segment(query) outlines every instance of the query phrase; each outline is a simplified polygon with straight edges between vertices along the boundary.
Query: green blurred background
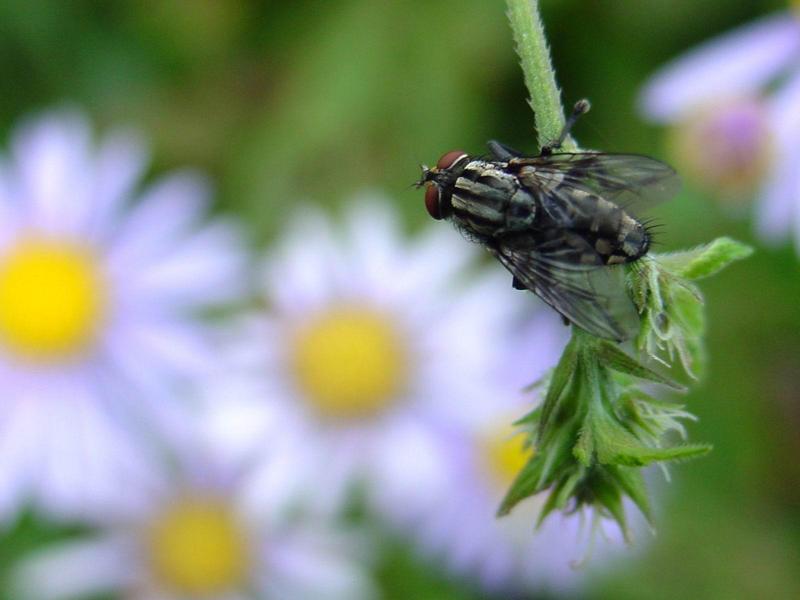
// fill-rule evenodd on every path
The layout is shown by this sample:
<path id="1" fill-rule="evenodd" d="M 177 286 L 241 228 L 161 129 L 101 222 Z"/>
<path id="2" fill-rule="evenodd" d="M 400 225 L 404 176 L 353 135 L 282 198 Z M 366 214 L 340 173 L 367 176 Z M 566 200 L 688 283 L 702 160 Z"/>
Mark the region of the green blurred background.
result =
<path id="1" fill-rule="evenodd" d="M 479 153 L 492 137 L 524 150 L 536 150 L 533 122 L 501 1 L 479 0 L 297 0 L 290 2 L 239 2 L 216 0 L 133 2 L 6 0 L 0 2 L 0 127 L 5 135 L 15 120 L 38 109 L 65 104 L 85 108 L 102 126 L 129 124 L 152 140 L 156 171 L 191 164 L 210 172 L 218 184 L 219 210 L 244 216 L 255 245 L 268 243 L 295 202 L 310 200 L 335 208 L 359 189 L 374 188 L 388 192 L 414 227 L 426 220 L 420 193 L 409 186 L 418 176 L 418 166 L 455 147 Z M 690 426 L 691 438 L 715 445 L 711 456 L 673 469 L 673 483 L 661 486 L 659 531 L 652 543 L 617 570 L 589 583 L 587 594 L 597 598 L 800 598 L 800 264 L 792 247 L 767 248 L 754 239 L 746 211 L 731 209 L 689 188 L 658 213 L 664 225 L 660 249 L 686 247 L 726 233 L 756 245 L 757 255 L 702 285 L 708 302 L 710 367 L 707 377 L 688 397 L 688 405 L 701 419 Z M 588 96 L 594 108 L 574 131 L 583 146 L 664 156 L 664 132 L 642 123 L 634 110 L 637 88 L 656 67 L 701 41 L 785 5 L 777 0 L 550 0 L 542 8 L 565 103 Z M 476 598 L 413 557 L 399 543 L 379 571 L 387 598 Z M 24 519 L 0 539 L 0 568 L 4 573 L 22 551 L 67 533 Z"/>

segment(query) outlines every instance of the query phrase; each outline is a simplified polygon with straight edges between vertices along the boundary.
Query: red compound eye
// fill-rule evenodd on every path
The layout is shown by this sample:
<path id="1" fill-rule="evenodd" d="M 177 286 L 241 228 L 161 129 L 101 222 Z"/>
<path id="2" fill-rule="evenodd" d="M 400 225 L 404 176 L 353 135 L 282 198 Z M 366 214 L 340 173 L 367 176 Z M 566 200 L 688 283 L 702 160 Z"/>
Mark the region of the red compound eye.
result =
<path id="1" fill-rule="evenodd" d="M 434 219 L 439 220 L 442 218 L 439 201 L 439 189 L 435 184 L 430 183 L 426 186 L 425 197 L 425 205 L 428 212 Z"/>
<path id="2" fill-rule="evenodd" d="M 466 152 L 459 150 L 454 150 L 446 153 L 438 160 L 436 167 L 441 170 L 450 168 L 460 157 L 466 156 Z"/>

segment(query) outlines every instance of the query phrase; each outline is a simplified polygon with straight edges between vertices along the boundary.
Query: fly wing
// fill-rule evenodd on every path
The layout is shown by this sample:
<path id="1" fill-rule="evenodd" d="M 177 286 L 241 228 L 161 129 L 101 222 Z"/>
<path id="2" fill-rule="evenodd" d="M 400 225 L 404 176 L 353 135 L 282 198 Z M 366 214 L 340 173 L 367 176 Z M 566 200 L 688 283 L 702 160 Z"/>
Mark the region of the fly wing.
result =
<path id="1" fill-rule="evenodd" d="M 672 168 L 657 160 L 641 155 L 585 152 L 547 155 L 536 157 L 521 157 L 509 159 L 509 165 L 519 168 L 519 180 L 533 191 L 546 191 L 557 204 L 568 203 L 575 193 L 596 195 L 611 201 L 632 214 L 636 214 L 647 208 L 674 197 L 680 189 L 680 179 Z M 553 208 L 558 212 L 558 205 Z"/>
<path id="2" fill-rule="evenodd" d="M 516 234 L 503 238 L 489 248 L 490 252 L 510 271 L 523 286 L 534 293 L 574 324 L 596 336 L 621 342 L 636 335 L 639 329 L 639 317 L 631 300 L 627 295 L 623 269 L 619 266 L 601 266 L 602 259 L 598 256 L 596 264 L 584 264 L 592 247 L 576 248 L 573 240 L 565 241 L 551 240 L 542 244 L 537 242 L 530 236 Z"/>

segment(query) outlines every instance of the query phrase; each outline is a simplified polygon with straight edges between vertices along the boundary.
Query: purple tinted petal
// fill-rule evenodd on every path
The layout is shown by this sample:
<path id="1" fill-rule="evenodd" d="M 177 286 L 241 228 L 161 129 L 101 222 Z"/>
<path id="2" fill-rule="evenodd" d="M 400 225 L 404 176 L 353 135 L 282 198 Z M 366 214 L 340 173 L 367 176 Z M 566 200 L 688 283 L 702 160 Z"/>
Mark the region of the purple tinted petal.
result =
<path id="1" fill-rule="evenodd" d="M 782 12 L 744 26 L 705 43 L 668 64 L 656 73 L 645 86 L 640 97 L 640 111 L 654 121 L 668 122 L 678 119 L 688 110 L 722 97 L 750 95 L 776 75 L 800 52 L 800 21 L 787 12 Z"/>
<path id="2" fill-rule="evenodd" d="M 37 598 L 44 600 L 53 600 L 88 596 L 111 591 L 130 583 L 132 570 L 130 551 L 124 541 L 112 536 L 105 536 L 92 539 L 65 543 L 46 548 L 25 559 L 15 574 L 13 585 L 16 597 Z"/>
<path id="3" fill-rule="evenodd" d="M 761 191 L 757 217 L 757 226 L 759 234 L 766 242 L 782 242 L 800 215 L 800 136 L 800 70 L 769 99 L 769 116 L 776 144 L 773 168 Z"/>
<path id="4" fill-rule="evenodd" d="M 14 162 L 13 183 L 15 199 L 28 214 L 32 224 L 36 227 L 48 231 L 77 233 L 88 202 L 91 173 L 90 126 L 82 114 L 70 112 L 54 112 L 45 115 L 18 128 L 12 141 L 12 158 Z"/>
<path id="5" fill-rule="evenodd" d="M 209 201 L 209 189 L 205 178 L 197 173 L 187 171 L 172 174 L 159 180 L 145 191 L 138 203 L 130 210 L 114 233 L 114 238 L 109 251 L 109 263 L 113 271 L 120 269 L 125 272 L 126 266 L 140 264 L 144 260 L 155 260 L 174 248 L 177 240 L 184 238 L 199 222 Z"/>
<path id="6" fill-rule="evenodd" d="M 145 145 L 133 131 L 117 131 L 106 137 L 98 149 L 94 162 L 94 167 L 96 171 L 93 175 L 91 198 L 86 208 L 85 225 L 88 234 L 99 237 L 105 233 L 124 207 L 124 203 L 128 200 L 145 169 L 148 157 Z"/>
<path id="7" fill-rule="evenodd" d="M 772 128 L 779 144 L 783 149 L 800 146 L 800 69 L 797 69 L 787 81 L 766 100 L 767 108 Z"/>

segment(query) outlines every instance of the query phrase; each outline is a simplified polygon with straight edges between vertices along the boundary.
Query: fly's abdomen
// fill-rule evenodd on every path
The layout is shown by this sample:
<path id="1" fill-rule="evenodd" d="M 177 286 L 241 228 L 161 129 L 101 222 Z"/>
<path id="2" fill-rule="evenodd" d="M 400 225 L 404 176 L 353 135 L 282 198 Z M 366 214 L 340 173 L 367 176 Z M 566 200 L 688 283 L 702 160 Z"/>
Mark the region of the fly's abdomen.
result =
<path id="1" fill-rule="evenodd" d="M 649 250 L 650 238 L 646 228 L 619 206 L 597 195 L 575 195 L 573 206 L 573 231 L 579 231 L 597 254 L 595 260 L 601 264 L 611 265 L 632 262 L 639 259 Z"/>
<path id="2" fill-rule="evenodd" d="M 628 215 L 620 207 L 615 207 L 614 213 L 607 215 L 609 220 L 605 220 L 602 214 L 597 215 L 596 227 L 590 229 L 588 236 L 593 246 L 605 264 L 611 265 L 632 262 L 642 257 L 649 249 L 650 241 L 648 233 L 642 224 Z"/>

